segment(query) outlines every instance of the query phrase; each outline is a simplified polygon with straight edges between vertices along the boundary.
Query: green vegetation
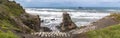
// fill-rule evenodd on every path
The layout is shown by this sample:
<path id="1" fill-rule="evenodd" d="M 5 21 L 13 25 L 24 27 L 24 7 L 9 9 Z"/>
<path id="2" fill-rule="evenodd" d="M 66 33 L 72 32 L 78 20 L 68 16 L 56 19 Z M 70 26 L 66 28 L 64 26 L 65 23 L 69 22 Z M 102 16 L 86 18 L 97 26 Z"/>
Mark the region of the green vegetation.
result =
<path id="1" fill-rule="evenodd" d="M 19 17 L 23 12 L 24 14 L 24 11 L 22 7 L 18 4 L 17 5 L 14 1 L 12 2 L 11 2 L 7 0 L 0 0 L 0 38 L 18 38 L 18 36 L 16 36 L 13 32 L 13 30 L 19 30 L 21 29 L 17 28 L 15 22 L 10 18 L 13 17 Z"/>
<path id="2" fill-rule="evenodd" d="M 16 30 L 20 30 L 18 29 L 17 28 L 13 26 L 11 22 L 7 20 L 0 20 L 0 26 L 2 30 L 9 30 L 13 29 Z"/>
<path id="3" fill-rule="evenodd" d="M 18 16 L 22 14 L 23 12 L 24 14 L 24 10 L 19 4 L 15 4 L 17 3 L 13 1 L 14 2 L 11 2 L 7 0 L 0 0 L 0 12 L 6 13 L 8 15 Z"/>
<path id="4" fill-rule="evenodd" d="M 18 38 L 18 36 L 17 36 L 11 31 L 9 30 L 20 30 L 18 29 L 12 25 L 12 23 L 8 20 L 0 20 L 0 38 Z"/>
<path id="5" fill-rule="evenodd" d="M 87 32 L 87 36 L 90 38 L 120 38 L 120 24 L 116 25 L 114 25 L 103 29 L 91 31 Z"/>
<path id="6" fill-rule="evenodd" d="M 19 37 L 15 35 L 10 31 L 4 32 L 0 31 L 0 38 L 17 38 Z"/>
<path id="7" fill-rule="evenodd" d="M 16 29 L 14 26 L 16 25 L 12 23 L 15 23 L 11 20 L 11 16 L 18 17 L 22 12 L 23 14 L 23 10 L 21 6 L 20 8 L 20 5 L 16 4 L 15 2 L 11 2 L 7 0 L 0 0 L 1 4 L 0 2 L 0 27 L 3 29 Z M 21 12 L 21 10 L 22 10 L 22 11 Z"/>
<path id="8" fill-rule="evenodd" d="M 120 14 L 118 13 L 114 13 L 110 15 L 110 17 L 114 17 L 117 21 L 120 20 Z"/>

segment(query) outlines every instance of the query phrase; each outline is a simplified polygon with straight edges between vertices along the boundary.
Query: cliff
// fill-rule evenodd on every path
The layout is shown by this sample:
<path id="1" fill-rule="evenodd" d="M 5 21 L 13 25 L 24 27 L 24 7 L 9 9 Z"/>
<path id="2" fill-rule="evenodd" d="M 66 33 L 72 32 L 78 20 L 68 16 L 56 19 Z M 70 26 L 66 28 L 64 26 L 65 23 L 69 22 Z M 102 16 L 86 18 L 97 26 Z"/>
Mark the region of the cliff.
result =
<path id="1" fill-rule="evenodd" d="M 120 34 L 119 31 L 120 31 L 118 27 L 120 26 L 119 24 L 120 22 L 120 14 L 118 13 L 114 13 L 116 14 L 112 14 L 101 19 L 95 22 L 94 22 L 87 26 L 85 26 L 82 28 L 81 28 L 78 30 L 73 31 L 76 35 L 75 34 L 75 38 L 100 38 L 98 37 L 103 38 L 114 38 L 112 37 L 117 38 L 115 37 L 120 38 L 118 35 Z"/>
<path id="2" fill-rule="evenodd" d="M 4 0 L 0 0 L 0 36 L 4 36 L 0 38 L 12 38 L 25 37 L 24 35 L 28 35 L 31 36 L 29 34 L 32 32 L 38 32 L 40 29 L 40 20 L 39 16 L 33 15 L 32 15 L 25 13 L 24 9 L 18 4 L 16 2 L 12 1 Z M 7 34 L 13 34 L 11 35 L 5 35 Z"/>

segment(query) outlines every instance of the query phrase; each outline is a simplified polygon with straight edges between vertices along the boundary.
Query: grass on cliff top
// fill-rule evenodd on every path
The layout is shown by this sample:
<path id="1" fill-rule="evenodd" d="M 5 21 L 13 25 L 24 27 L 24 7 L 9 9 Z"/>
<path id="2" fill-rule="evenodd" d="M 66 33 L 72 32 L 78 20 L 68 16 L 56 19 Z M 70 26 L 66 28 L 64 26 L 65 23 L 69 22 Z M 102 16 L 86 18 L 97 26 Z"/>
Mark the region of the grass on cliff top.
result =
<path id="1" fill-rule="evenodd" d="M 103 29 L 91 31 L 87 32 L 87 36 L 90 38 L 120 38 L 120 24 L 112 26 L 111 26 Z"/>
<path id="2" fill-rule="evenodd" d="M 22 9 L 22 5 L 21 7 L 19 3 L 18 5 L 15 1 L 11 2 L 6 0 L 4 1 L 5 0 L 0 0 L 0 13 L 2 10 L 2 12 L 10 14 L 8 15 L 18 16 L 25 12 L 23 8 Z"/>

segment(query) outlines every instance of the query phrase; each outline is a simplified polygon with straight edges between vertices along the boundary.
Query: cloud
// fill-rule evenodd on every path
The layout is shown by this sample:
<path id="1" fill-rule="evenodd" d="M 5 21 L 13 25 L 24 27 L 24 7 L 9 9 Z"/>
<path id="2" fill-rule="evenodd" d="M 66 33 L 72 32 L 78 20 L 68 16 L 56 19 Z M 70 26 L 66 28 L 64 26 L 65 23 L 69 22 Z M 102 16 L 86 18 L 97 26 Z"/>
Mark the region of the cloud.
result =
<path id="1" fill-rule="evenodd" d="M 26 2 L 32 2 L 32 0 L 26 0 Z"/>
<path id="2" fill-rule="evenodd" d="M 120 0 L 15 0 L 17 1 L 23 5 L 24 6 L 34 6 L 32 5 L 37 6 L 42 6 L 40 7 L 44 6 L 42 7 L 47 6 L 89 6 L 87 7 L 92 6 L 101 6 L 102 8 L 103 5 L 102 4 L 106 5 L 104 6 L 109 5 L 114 6 L 119 6 L 120 7 L 118 4 L 120 4 Z M 116 4 L 118 5 L 115 5 Z"/>

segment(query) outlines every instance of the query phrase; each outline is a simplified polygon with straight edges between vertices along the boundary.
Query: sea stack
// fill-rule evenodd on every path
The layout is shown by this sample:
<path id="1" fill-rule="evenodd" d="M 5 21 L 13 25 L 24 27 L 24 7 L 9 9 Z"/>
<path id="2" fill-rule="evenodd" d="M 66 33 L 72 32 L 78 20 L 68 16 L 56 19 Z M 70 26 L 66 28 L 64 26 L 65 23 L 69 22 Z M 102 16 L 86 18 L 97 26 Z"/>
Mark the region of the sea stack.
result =
<path id="1" fill-rule="evenodd" d="M 67 32 L 78 27 L 76 25 L 71 19 L 71 18 L 67 12 L 64 12 L 63 15 L 63 19 L 61 25 L 60 23 L 60 27 L 59 27 L 61 32 Z"/>
<path id="2" fill-rule="evenodd" d="M 41 20 L 38 14 L 34 19 L 35 23 L 34 28 L 32 28 L 39 32 L 41 27 Z"/>

